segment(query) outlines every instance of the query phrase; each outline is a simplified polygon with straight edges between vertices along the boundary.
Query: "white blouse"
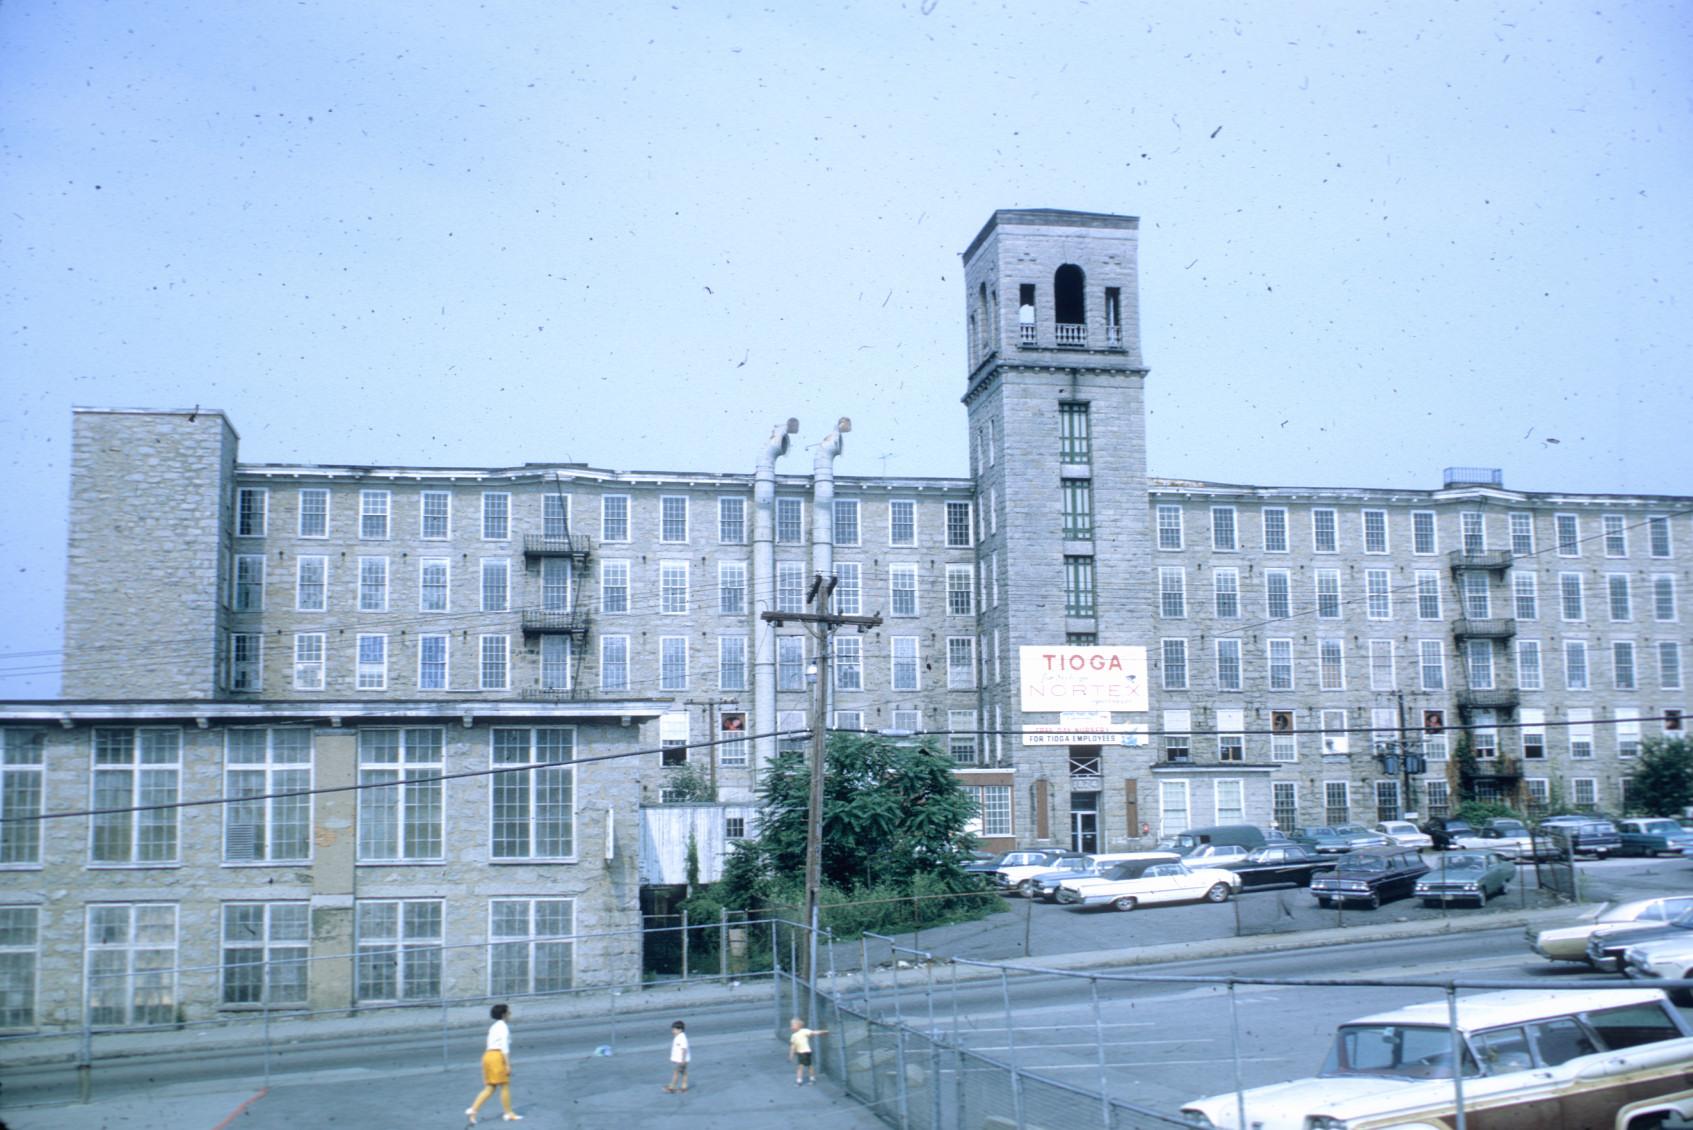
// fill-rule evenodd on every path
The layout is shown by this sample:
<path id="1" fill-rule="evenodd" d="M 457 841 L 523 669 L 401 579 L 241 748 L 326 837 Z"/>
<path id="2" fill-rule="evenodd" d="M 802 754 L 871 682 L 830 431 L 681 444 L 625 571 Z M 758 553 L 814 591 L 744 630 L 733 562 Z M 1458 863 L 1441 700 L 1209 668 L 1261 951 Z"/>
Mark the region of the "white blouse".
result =
<path id="1" fill-rule="evenodd" d="M 509 1028 L 505 1020 L 497 1020 L 490 1027 L 487 1035 L 486 1050 L 497 1050 L 510 1059 L 510 1041 Z"/>

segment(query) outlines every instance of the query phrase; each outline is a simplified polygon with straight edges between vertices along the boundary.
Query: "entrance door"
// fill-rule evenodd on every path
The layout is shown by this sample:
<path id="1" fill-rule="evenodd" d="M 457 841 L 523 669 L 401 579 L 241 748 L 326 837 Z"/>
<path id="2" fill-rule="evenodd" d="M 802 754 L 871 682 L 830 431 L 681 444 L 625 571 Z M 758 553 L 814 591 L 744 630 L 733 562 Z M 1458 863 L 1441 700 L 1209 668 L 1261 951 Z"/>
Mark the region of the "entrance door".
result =
<path id="1" fill-rule="evenodd" d="M 1079 852 L 1094 853 L 1099 851 L 1098 792 L 1084 793 L 1071 793 L 1071 849 Z"/>

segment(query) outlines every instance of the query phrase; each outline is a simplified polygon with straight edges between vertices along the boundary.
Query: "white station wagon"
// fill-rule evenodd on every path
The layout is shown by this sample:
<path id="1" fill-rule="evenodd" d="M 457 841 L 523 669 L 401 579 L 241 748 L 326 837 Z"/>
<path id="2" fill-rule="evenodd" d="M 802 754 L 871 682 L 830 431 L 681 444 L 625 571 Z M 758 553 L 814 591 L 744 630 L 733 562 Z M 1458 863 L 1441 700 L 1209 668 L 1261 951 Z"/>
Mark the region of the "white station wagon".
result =
<path id="1" fill-rule="evenodd" d="M 1249 1130 L 1379 1130 L 1408 1127 L 1430 1130 L 1455 1125 L 1460 1093 L 1469 1130 L 1538 1130 L 1542 1127 L 1616 1127 L 1620 1130 L 1656 1130 L 1667 1113 L 1693 1117 L 1693 1032 L 1658 990 L 1512 990 L 1459 997 L 1457 1033 L 1449 1025 L 1448 1003 L 1442 999 L 1342 1024 L 1319 1076 L 1224 1094 L 1187 1103 L 1182 1110 L 1191 1127 L 1239 1129 L 1242 1105 Z M 1461 1054 L 1462 1071 L 1454 1078 L 1454 1050 Z"/>
<path id="2" fill-rule="evenodd" d="M 1056 902 L 1074 907 L 1109 906 L 1118 911 L 1128 911 L 1142 905 L 1169 902 L 1204 900 L 1216 903 L 1225 902 L 1240 889 L 1242 879 L 1234 872 L 1212 868 L 1190 868 L 1181 862 L 1135 861 L 1122 863 L 1098 877 L 1063 881 L 1058 889 Z"/>

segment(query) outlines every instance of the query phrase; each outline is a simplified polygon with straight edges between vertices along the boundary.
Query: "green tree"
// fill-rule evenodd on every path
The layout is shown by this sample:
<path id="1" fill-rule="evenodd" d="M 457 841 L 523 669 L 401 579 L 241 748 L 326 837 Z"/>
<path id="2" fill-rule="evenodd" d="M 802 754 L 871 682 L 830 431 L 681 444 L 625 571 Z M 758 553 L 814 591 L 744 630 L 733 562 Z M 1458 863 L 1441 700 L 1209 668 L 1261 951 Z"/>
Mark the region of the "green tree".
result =
<path id="1" fill-rule="evenodd" d="M 1629 788 L 1630 807 L 1638 814 L 1654 816 L 1679 816 L 1685 808 L 1693 804 L 1693 743 L 1686 739 L 1647 738 L 1643 743 L 1641 754 Z"/>

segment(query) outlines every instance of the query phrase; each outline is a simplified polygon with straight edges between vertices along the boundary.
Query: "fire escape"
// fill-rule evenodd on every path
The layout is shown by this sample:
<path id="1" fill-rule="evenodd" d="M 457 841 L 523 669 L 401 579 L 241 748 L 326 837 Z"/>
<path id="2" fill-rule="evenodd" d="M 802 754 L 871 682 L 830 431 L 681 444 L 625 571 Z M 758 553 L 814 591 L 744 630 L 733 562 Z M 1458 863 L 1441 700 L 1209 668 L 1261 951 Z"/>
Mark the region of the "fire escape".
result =
<path id="1" fill-rule="evenodd" d="M 521 629 L 526 639 L 537 640 L 542 654 L 537 685 L 524 689 L 521 697 L 533 701 L 558 701 L 583 697 L 580 673 L 590 626 L 589 613 L 579 604 L 591 551 L 589 535 L 570 531 L 568 500 L 557 494 L 548 496 L 542 534 L 524 534 L 523 551 L 527 571 L 540 574 L 541 606 L 521 610 Z M 568 653 L 561 662 L 554 654 L 559 645 L 550 641 L 567 641 Z"/>
<path id="2" fill-rule="evenodd" d="M 1506 577 L 1512 558 L 1507 551 L 1489 551 L 1472 547 L 1451 552 L 1449 563 L 1458 597 L 1459 614 L 1451 623 L 1457 661 L 1456 703 L 1462 726 L 1475 725 L 1483 711 L 1495 722 L 1511 722 L 1518 708 L 1519 696 L 1514 667 L 1503 662 L 1516 631 L 1515 616 L 1498 617 L 1491 615 L 1493 579 Z M 1480 797 L 1513 802 L 1521 786 L 1522 772 L 1520 757 L 1508 756 L 1495 744 L 1492 756 L 1477 756 L 1471 785 Z M 1474 661 L 1477 655 L 1486 657 L 1484 664 Z M 1494 731 L 1493 740 L 1498 743 L 1500 731 Z M 1486 650 L 1472 652 L 1475 646 Z"/>

